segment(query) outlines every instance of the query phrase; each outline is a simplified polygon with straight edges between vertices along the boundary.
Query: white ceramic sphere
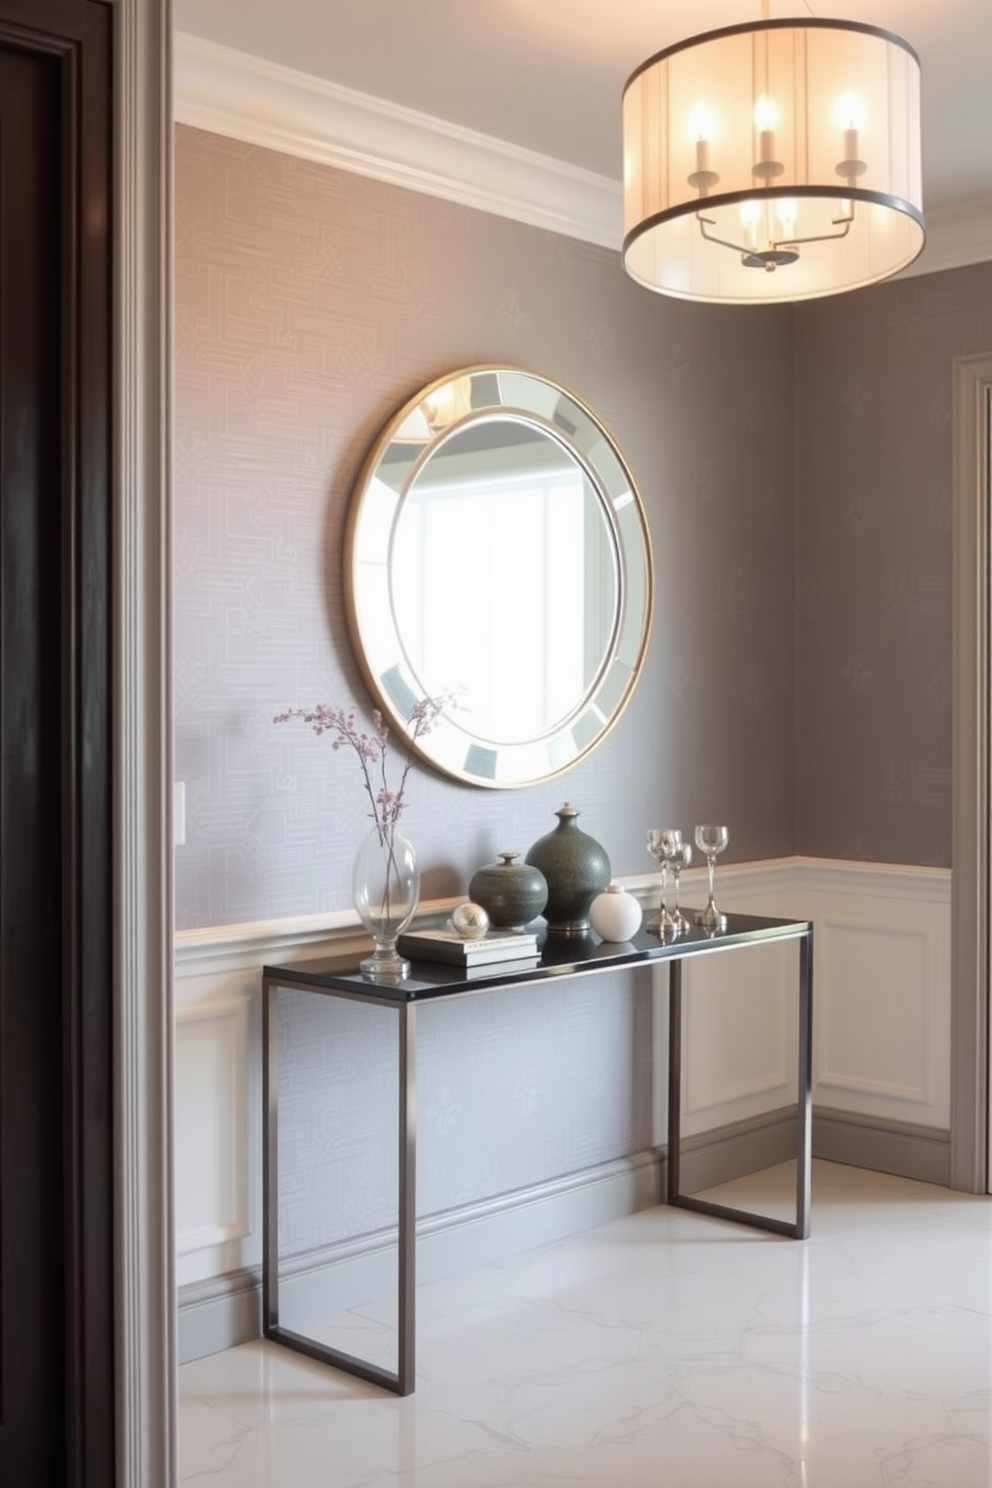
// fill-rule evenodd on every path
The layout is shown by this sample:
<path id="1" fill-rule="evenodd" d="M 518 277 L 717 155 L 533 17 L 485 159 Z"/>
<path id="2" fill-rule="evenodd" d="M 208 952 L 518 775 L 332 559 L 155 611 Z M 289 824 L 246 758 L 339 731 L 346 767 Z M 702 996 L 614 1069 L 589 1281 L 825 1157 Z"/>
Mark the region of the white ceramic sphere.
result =
<path id="1" fill-rule="evenodd" d="M 636 898 L 626 890 L 622 884 L 613 882 L 601 893 L 594 898 L 590 907 L 589 916 L 592 927 L 603 940 L 613 942 L 625 942 L 630 940 L 642 926 L 642 910 Z"/>
<path id="2" fill-rule="evenodd" d="M 471 902 L 465 902 L 457 907 L 451 915 L 452 928 L 464 939 L 480 939 L 488 932 L 490 922 L 488 914 L 482 906 Z"/>

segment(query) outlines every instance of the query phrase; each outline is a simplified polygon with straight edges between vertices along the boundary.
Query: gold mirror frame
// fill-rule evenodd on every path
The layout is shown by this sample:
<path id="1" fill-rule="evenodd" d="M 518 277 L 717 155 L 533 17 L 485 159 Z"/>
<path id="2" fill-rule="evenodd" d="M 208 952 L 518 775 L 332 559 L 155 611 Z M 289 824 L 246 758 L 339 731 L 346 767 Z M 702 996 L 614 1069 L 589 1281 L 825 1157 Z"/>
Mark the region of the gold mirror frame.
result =
<path id="1" fill-rule="evenodd" d="M 362 467 L 349 506 L 344 543 L 344 588 L 349 633 L 364 679 L 390 727 L 406 736 L 419 756 L 449 777 L 487 788 L 516 788 L 547 780 L 571 768 L 599 744 L 620 718 L 637 682 L 646 655 L 653 605 L 653 570 L 650 537 L 643 505 L 632 475 L 615 440 L 590 408 L 563 386 L 525 369 L 485 364 L 463 368 L 439 378 L 415 394 L 384 426 Z M 410 655 L 415 643 L 403 630 L 394 564 L 410 563 L 410 535 L 399 530 L 427 489 L 456 489 L 452 474 L 440 475 L 444 463 L 456 464 L 451 455 L 489 439 L 496 441 L 477 455 L 502 455 L 502 446 L 541 442 L 540 464 L 570 471 L 581 487 L 580 527 L 595 529 L 581 559 L 583 610 L 588 611 L 589 580 L 607 594 L 609 606 L 592 643 L 582 646 L 593 655 L 576 696 L 555 710 L 557 715 L 521 732 L 507 716 L 481 726 L 471 700 L 478 677 L 453 675 L 424 680 Z M 410 721 L 418 700 L 441 693 L 451 698 L 428 733 L 413 742 Z M 458 552 L 471 582 L 474 556 L 487 550 L 483 540 Z M 570 603 L 579 601 L 564 558 L 555 579 L 570 591 Z M 522 592 L 511 573 L 499 614 Z M 478 482 L 498 485 L 502 477 L 480 466 Z M 482 646 L 476 646 L 475 669 L 480 669 Z M 464 501 L 467 491 L 460 483 L 456 494 Z M 448 553 L 446 574 L 454 573 Z"/>

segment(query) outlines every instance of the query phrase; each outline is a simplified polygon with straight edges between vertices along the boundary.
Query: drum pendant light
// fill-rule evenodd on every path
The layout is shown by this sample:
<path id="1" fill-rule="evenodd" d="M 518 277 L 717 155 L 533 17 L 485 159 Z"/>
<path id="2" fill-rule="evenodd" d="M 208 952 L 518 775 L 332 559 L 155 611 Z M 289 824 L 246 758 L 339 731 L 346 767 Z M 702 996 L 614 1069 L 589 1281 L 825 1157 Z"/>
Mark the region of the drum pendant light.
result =
<path id="1" fill-rule="evenodd" d="M 690 300 L 733 303 L 773 303 L 822 297 L 876 282 L 897 273 L 921 253 L 925 238 L 920 165 L 920 69 L 918 55 L 898 35 L 847 20 L 763 20 L 717 30 L 669 47 L 643 63 L 628 80 L 623 97 L 624 173 L 624 266 L 633 279 L 651 290 Z"/>

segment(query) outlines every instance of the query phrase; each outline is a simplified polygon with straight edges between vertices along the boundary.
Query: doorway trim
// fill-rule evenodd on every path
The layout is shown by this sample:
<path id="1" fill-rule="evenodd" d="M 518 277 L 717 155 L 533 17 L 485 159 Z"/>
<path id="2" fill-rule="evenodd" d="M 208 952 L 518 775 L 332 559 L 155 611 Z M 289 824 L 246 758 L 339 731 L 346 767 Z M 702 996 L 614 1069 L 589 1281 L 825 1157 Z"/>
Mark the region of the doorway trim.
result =
<path id="1" fill-rule="evenodd" d="M 115 1269 L 117 1445 L 117 1488 L 172 1488 L 176 1481 L 176 1378 L 172 1176 L 172 981 L 170 539 L 172 128 L 171 77 L 172 16 L 170 0 L 112 0 L 115 25 L 115 147 L 114 464 L 113 594 L 115 1005 Z"/>
<path id="2" fill-rule="evenodd" d="M 989 412 L 992 399 L 992 354 L 955 359 L 953 370 L 953 466 L 952 489 L 953 562 L 952 571 L 953 619 L 951 1113 L 951 1187 L 971 1192 L 988 1192 L 989 1124 L 988 1095 L 989 1061 L 989 755 L 990 735 L 989 634 L 991 566 L 989 559 Z"/>

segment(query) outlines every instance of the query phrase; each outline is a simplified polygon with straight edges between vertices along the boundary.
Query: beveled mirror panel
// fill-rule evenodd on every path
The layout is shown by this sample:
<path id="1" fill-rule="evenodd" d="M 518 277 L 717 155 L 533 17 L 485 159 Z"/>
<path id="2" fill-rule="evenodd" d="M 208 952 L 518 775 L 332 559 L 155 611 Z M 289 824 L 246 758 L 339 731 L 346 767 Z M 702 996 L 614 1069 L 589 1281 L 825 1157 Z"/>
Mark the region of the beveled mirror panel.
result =
<path id="1" fill-rule="evenodd" d="M 598 743 L 615 723 L 634 688 L 646 651 L 652 604 L 652 564 L 646 517 L 632 477 L 614 440 L 592 412 L 566 389 L 534 373 L 506 367 L 474 367 L 453 372 L 421 391 L 389 420 L 362 470 L 350 505 L 345 544 L 345 583 L 349 628 L 366 681 L 392 728 L 405 732 L 416 701 L 425 696 L 454 696 L 431 731 L 417 740 L 417 751 L 437 768 L 463 781 L 502 789 L 537 782 L 566 770 Z"/>

